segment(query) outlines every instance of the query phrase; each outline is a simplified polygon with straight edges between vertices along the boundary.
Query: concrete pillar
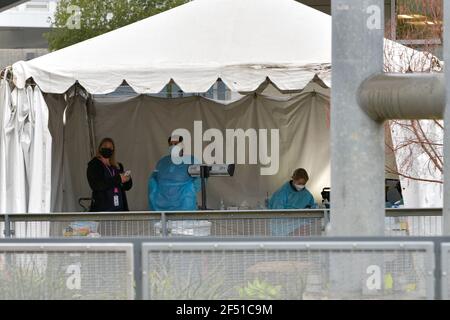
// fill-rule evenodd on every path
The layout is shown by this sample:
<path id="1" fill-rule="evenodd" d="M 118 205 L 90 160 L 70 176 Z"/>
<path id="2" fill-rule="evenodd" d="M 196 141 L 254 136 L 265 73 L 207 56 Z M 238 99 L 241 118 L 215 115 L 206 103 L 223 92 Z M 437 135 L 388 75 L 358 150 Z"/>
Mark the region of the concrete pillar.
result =
<path id="1" fill-rule="evenodd" d="M 358 103 L 358 91 L 363 81 L 375 74 L 383 72 L 384 7 L 384 0 L 332 0 L 333 49 L 332 60 L 333 75 L 332 82 L 331 125 L 331 204 L 331 236 L 380 236 L 384 234 L 384 208 L 385 202 L 384 189 L 385 165 L 384 130 L 382 121 L 377 122 L 371 119 Z"/>

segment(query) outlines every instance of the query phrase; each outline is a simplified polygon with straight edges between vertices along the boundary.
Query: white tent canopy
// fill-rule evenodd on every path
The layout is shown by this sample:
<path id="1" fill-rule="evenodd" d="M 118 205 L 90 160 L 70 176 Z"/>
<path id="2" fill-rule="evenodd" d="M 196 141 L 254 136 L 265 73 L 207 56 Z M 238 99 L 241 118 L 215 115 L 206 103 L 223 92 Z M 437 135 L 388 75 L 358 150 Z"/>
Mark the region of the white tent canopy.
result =
<path id="1" fill-rule="evenodd" d="M 63 93 L 77 81 L 90 93 L 99 94 L 112 92 L 125 80 L 137 93 L 159 93 L 172 78 L 184 92 L 206 92 L 220 77 L 232 91 L 254 91 L 268 77 L 281 90 L 298 90 L 306 86 L 315 76 L 328 68 L 331 61 L 331 19 L 328 15 L 292 0 L 197 0 L 114 31 L 30 61 L 16 63 L 13 67 L 16 83 L 21 89 L 31 76 L 45 93 Z"/>
<path id="2" fill-rule="evenodd" d="M 268 77 L 280 90 L 301 90 L 316 76 L 329 87 L 331 79 L 330 69 L 331 61 L 331 16 L 292 0 L 195 0 L 179 7 L 100 36 L 27 62 L 18 62 L 13 67 L 16 85 L 20 88 L 24 87 L 27 79 L 33 78 L 43 91 L 49 93 L 64 93 L 77 81 L 91 94 L 103 94 L 112 92 L 125 81 L 139 94 L 159 93 L 173 79 L 184 92 L 205 92 L 220 78 L 232 91 L 243 92 L 255 91 Z M 423 53 L 412 54 L 402 45 L 388 41 L 389 53 L 385 56 L 391 71 L 405 71 L 412 65 L 412 69 L 423 69 L 430 59 Z"/>
<path id="3" fill-rule="evenodd" d="M 281 90 L 301 90 L 316 76 L 329 87 L 331 79 L 331 16 L 292 0 L 195 0 L 184 5 L 100 36 L 27 62 L 18 62 L 13 67 L 15 82 L 19 88 L 24 88 L 27 79 L 33 78 L 43 91 L 49 93 L 64 93 L 77 81 L 91 94 L 103 94 L 112 92 L 125 81 L 138 93 L 144 94 L 159 93 L 172 79 L 185 92 L 206 92 L 220 78 L 232 91 L 243 92 L 255 91 L 267 78 Z M 390 71 L 403 72 L 411 66 L 415 69 L 423 69 L 431 59 L 425 54 L 417 52 L 412 54 L 402 45 L 388 41 L 389 53 L 385 56 Z"/>

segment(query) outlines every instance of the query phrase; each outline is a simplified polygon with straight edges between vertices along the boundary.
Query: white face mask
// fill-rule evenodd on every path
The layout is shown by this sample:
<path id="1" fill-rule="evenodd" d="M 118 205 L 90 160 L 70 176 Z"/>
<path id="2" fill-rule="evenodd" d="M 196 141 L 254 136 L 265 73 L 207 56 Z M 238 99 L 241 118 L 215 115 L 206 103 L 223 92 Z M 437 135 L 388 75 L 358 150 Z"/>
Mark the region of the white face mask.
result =
<path id="1" fill-rule="evenodd" d="M 294 185 L 297 190 L 297 191 L 301 191 L 301 190 L 305 189 L 305 185 L 295 185 L 294 183 Z"/>

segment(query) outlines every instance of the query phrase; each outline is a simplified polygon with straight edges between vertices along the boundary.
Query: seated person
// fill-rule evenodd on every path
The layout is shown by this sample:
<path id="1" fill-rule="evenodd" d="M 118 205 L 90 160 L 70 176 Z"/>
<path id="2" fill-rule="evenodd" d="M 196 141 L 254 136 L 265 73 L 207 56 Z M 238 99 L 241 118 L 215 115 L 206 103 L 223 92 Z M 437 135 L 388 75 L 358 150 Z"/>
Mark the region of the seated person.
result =
<path id="1" fill-rule="evenodd" d="M 198 164 L 193 157 L 189 155 L 184 155 L 182 150 L 179 156 L 184 160 L 190 160 L 180 164 L 175 164 L 172 160 L 172 150 L 177 145 L 182 148 L 182 144 L 183 138 L 179 136 L 173 136 L 168 138 L 169 148 L 169 155 L 163 157 L 158 163 L 148 182 L 148 191 L 149 207 L 151 211 L 194 211 L 198 209 L 197 202 L 197 194 L 201 189 L 200 179 L 191 177 L 188 172 L 189 165 L 187 162 Z"/>
<path id="2" fill-rule="evenodd" d="M 269 201 L 269 209 L 313 209 L 317 208 L 317 204 L 315 203 L 313 195 L 305 188 L 309 178 L 308 174 L 305 169 L 301 168 L 296 170 L 295 171 L 291 180 L 287 182 L 277 191 L 273 195 Z M 302 219 L 297 218 L 293 219 L 272 219 L 271 226 L 272 235 L 276 236 L 303 235 L 305 227 L 311 227 L 308 219 Z"/>
<path id="3" fill-rule="evenodd" d="M 308 182 L 309 178 L 308 174 L 305 169 L 300 168 L 300 169 L 295 170 L 291 180 L 285 183 L 278 191 L 274 193 L 269 202 L 269 209 L 300 209 L 315 208 L 316 206 L 313 195 L 306 189 L 306 183 Z"/>

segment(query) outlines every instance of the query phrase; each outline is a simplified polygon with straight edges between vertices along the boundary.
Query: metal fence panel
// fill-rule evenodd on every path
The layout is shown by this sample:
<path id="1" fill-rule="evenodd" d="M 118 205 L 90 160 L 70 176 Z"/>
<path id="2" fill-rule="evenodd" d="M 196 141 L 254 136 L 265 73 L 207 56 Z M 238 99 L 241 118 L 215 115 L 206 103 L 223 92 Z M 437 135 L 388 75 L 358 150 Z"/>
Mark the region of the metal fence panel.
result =
<path id="1" fill-rule="evenodd" d="M 442 299 L 445 300 L 450 300 L 450 276 L 449 278 L 450 272 L 450 243 L 442 243 L 441 246 L 441 263 L 442 267 L 441 270 L 442 272 L 441 277 L 441 281 Z"/>
<path id="2" fill-rule="evenodd" d="M 202 236 L 225 237 L 259 237 L 282 236 L 294 237 L 299 236 L 320 236 L 324 234 L 325 226 L 325 215 L 323 210 L 301 210 L 293 212 L 286 211 L 226 212 L 197 212 L 167 213 L 132 213 L 134 212 L 100 214 L 96 213 L 74 214 L 21 215 L 17 214 L 10 217 L 12 234 L 16 238 L 57 238 L 86 236 L 84 230 L 77 232 L 76 230 L 88 228 L 92 235 L 104 237 L 134 238 L 143 237 L 183 237 Z"/>
<path id="3" fill-rule="evenodd" d="M 237 216 L 225 218 L 211 217 L 205 217 L 200 214 L 194 218 L 175 217 L 167 220 L 167 236 L 183 236 L 246 237 L 287 236 L 323 236 L 325 228 L 324 220 L 320 218 L 280 217 L 263 217 L 243 218 Z M 16 221 L 12 222 L 12 230 L 14 238 L 60 238 L 65 236 L 65 230 L 74 223 L 87 222 L 95 222 L 98 235 L 105 237 L 163 237 L 161 219 L 146 219 L 136 220 L 116 219 L 112 217 L 108 220 L 97 220 L 88 217 L 78 218 L 73 217 L 72 221 L 57 221 L 53 219 L 49 221 Z M 385 217 L 385 236 L 442 236 L 442 216 L 398 216 L 398 217 Z M 4 224 L 0 222 L 0 227 L 3 231 Z"/>
<path id="4" fill-rule="evenodd" d="M 133 279 L 133 244 L 95 243 L 40 243 L 33 244 L 13 243 L 1 243 L 0 248 L 0 299 L 13 300 L 95 300 L 134 299 Z"/>
<path id="5" fill-rule="evenodd" d="M 442 236 L 442 216 L 436 216 L 426 215 L 422 216 L 412 215 L 405 214 L 405 215 L 393 217 L 389 216 L 385 218 L 385 236 L 422 236 L 426 237 L 435 236 Z"/>
<path id="6" fill-rule="evenodd" d="M 317 217 L 308 218 L 308 217 L 272 216 L 239 217 L 239 215 L 227 217 L 209 217 L 206 219 L 199 214 L 197 217 L 188 219 L 184 218 L 169 218 L 167 222 L 168 236 L 184 237 L 195 236 L 230 237 L 267 237 L 276 236 L 281 237 L 312 236 L 322 236 L 324 231 L 324 223 L 323 218 Z"/>
<path id="7" fill-rule="evenodd" d="M 5 215 L 0 215 L 0 238 L 4 238 L 8 236 L 9 236 L 7 229 L 7 224 L 5 223 L 6 217 Z"/>
<path id="8" fill-rule="evenodd" d="M 149 237 L 160 236 L 155 233 L 154 224 L 160 221 L 160 216 L 153 214 L 146 215 L 140 214 L 130 214 L 125 213 L 121 214 L 65 214 L 31 215 L 15 215 L 11 217 L 11 229 L 14 238 L 53 238 L 76 237 L 84 237 L 88 234 L 106 237 Z"/>
<path id="9" fill-rule="evenodd" d="M 280 211 L 224 211 L 174 212 L 164 213 L 156 212 L 96 213 L 33 214 L 26 214 L 0 215 L 0 237 L 7 233 L 18 239 L 47 238 L 85 237 L 84 231 L 70 233 L 70 228 L 83 223 L 91 226 L 94 236 L 122 238 L 135 238 L 146 237 L 150 238 L 173 237 L 203 237 L 207 236 L 225 238 L 285 237 L 306 237 L 327 235 L 326 231 L 329 220 L 329 210 L 282 210 Z M 385 236 L 442 236 L 442 209 L 387 209 L 385 221 Z M 5 216 L 10 223 L 3 223 Z M 6 230 L 9 225 L 11 230 Z"/>
<path id="10" fill-rule="evenodd" d="M 432 299 L 434 295 L 434 284 L 433 280 L 434 262 L 433 242 L 421 242 L 402 243 L 396 242 L 258 242 L 203 242 L 188 242 L 184 243 L 146 243 L 142 244 L 143 295 L 144 299 L 160 300 L 169 299 L 194 299 L 216 300 L 221 299 L 353 299 Z M 356 283 L 356 287 L 347 287 L 346 280 Z M 338 262 L 346 261 L 343 265 Z"/>

